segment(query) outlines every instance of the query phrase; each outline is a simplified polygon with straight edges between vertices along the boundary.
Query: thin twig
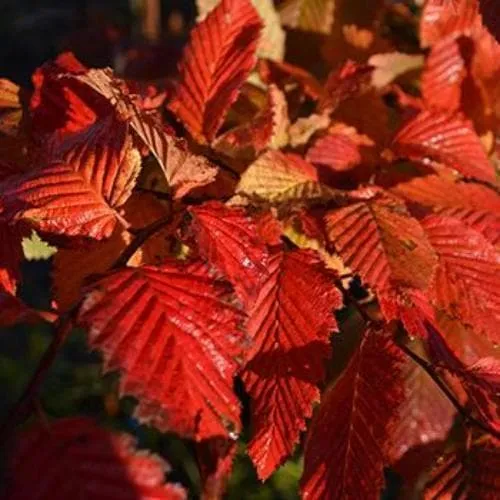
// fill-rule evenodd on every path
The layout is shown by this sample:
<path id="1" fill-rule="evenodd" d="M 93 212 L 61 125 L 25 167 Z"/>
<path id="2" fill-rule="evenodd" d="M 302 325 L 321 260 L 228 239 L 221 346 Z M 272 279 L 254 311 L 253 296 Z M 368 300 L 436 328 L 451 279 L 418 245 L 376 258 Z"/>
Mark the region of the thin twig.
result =
<path id="1" fill-rule="evenodd" d="M 11 409 L 8 415 L 0 428 L 0 438 L 6 436 L 8 432 L 27 417 L 31 413 L 34 408 L 34 402 L 39 393 L 42 384 L 48 371 L 52 365 L 59 351 L 72 329 L 74 320 L 78 311 L 79 304 L 77 304 L 67 313 L 59 318 L 56 324 L 56 330 L 51 343 L 42 357 L 30 381 L 21 396 Z M 168 215 L 155 221 L 139 231 L 131 242 L 124 250 L 110 269 L 117 269 L 125 265 L 133 254 L 151 237 L 163 228 L 171 223 L 173 218 L 173 212 Z"/>
<path id="2" fill-rule="evenodd" d="M 171 212 L 170 214 L 155 221 L 138 232 L 131 242 L 124 250 L 112 266 L 111 269 L 116 270 L 126 265 L 129 260 L 140 247 L 150 238 L 172 222 L 173 218 L 173 214 Z"/>
<path id="3" fill-rule="evenodd" d="M 424 359 L 419 356 L 404 343 L 396 339 L 395 343 L 403 353 L 412 359 L 416 363 L 426 372 L 463 418 L 466 424 L 473 425 L 479 428 L 484 432 L 500 440 L 500 432 L 491 427 L 474 417 L 468 409 L 464 407 L 436 372 L 433 366 Z M 345 300 L 354 306 L 367 325 L 372 324 L 379 324 L 380 322 L 371 318 L 364 308 L 352 294 L 349 290 L 342 287 L 342 283 L 338 281 L 337 285 L 343 293 Z"/>
<path id="4" fill-rule="evenodd" d="M 56 356 L 71 330 L 73 326 L 73 314 L 68 314 L 61 317 L 58 323 L 51 343 L 42 357 L 29 383 L 15 405 L 11 409 L 5 420 L 0 428 L 0 435 L 3 439 L 9 431 L 19 423 L 25 419 L 33 409 L 33 402 L 38 393 L 47 373 L 51 367 Z"/>
<path id="5" fill-rule="evenodd" d="M 462 405 L 445 383 L 439 376 L 432 365 L 424 359 L 419 356 L 405 344 L 401 342 L 396 342 L 396 344 L 400 349 L 404 353 L 416 363 L 426 372 L 447 398 L 453 405 L 458 412 L 463 418 L 465 422 L 475 426 L 498 439 L 500 439 L 500 432 L 497 431 L 474 417 L 469 410 Z"/>

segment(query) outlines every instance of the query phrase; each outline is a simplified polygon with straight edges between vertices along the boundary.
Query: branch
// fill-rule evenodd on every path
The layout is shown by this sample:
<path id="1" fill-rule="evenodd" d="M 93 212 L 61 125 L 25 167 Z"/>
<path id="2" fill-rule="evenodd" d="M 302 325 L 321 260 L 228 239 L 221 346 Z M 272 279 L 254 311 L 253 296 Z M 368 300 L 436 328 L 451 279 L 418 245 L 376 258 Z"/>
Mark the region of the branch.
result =
<path id="1" fill-rule="evenodd" d="M 405 344 L 396 340 L 396 344 L 400 349 L 400 350 L 410 358 L 424 370 L 447 398 L 453 405 L 458 412 L 463 418 L 466 424 L 473 425 L 477 427 L 486 433 L 500 440 L 500 432 L 497 431 L 481 421 L 475 418 L 468 409 L 463 406 L 437 373 L 431 363 L 420 357 Z"/>
<path id="2" fill-rule="evenodd" d="M 74 320 L 80 304 L 78 303 L 67 313 L 59 318 L 56 325 L 56 330 L 51 343 L 42 357 L 36 369 L 22 395 L 11 409 L 0 428 L 0 437 L 5 437 L 9 431 L 28 416 L 35 407 L 34 402 L 40 390 L 42 384 L 48 371 L 52 365 L 59 351 L 72 329 Z M 151 237 L 163 228 L 171 223 L 173 218 L 173 211 L 169 215 L 155 221 L 139 231 L 131 242 L 124 250 L 115 262 L 111 268 L 113 270 L 125 266 L 132 255 Z"/>
<path id="3" fill-rule="evenodd" d="M 11 409 L 8 414 L 0 429 L 0 439 L 4 439 L 11 430 L 19 423 L 25 419 L 34 408 L 34 401 L 38 393 L 48 371 L 51 367 L 57 354 L 73 327 L 73 317 L 76 310 L 75 310 L 61 317 L 57 324 L 55 333 L 51 343 L 42 357 L 29 383 L 15 405 Z"/>
<path id="4" fill-rule="evenodd" d="M 129 260 L 134 254 L 146 241 L 172 222 L 173 218 L 173 213 L 171 212 L 170 214 L 155 221 L 139 231 L 129 245 L 124 250 L 112 266 L 111 269 L 114 270 L 118 269 L 126 265 Z"/>
<path id="5" fill-rule="evenodd" d="M 484 432 L 500 440 L 500 432 L 479 420 L 472 415 L 471 411 L 464 407 L 437 373 L 432 364 L 419 356 L 404 343 L 395 338 L 395 343 L 404 354 L 410 358 L 424 370 L 430 377 L 463 418 L 465 423 L 476 427 L 480 429 Z M 343 288 L 342 283 L 338 279 L 337 286 L 343 293 L 345 301 L 353 305 L 356 309 L 367 325 L 381 323 L 371 317 L 364 308 L 352 294 L 348 289 Z"/>

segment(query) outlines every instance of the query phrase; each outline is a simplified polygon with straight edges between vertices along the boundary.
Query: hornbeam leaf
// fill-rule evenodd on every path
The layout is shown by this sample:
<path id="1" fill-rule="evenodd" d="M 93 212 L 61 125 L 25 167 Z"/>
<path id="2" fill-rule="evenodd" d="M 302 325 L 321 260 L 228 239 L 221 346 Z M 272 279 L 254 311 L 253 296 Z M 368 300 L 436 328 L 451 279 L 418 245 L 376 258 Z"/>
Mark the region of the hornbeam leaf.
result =
<path id="1" fill-rule="evenodd" d="M 483 333 L 496 343 L 500 343 L 500 333 L 498 327 L 500 323 L 500 251 L 475 230 L 464 226 L 461 221 L 443 216 L 431 215 L 422 220 L 422 225 L 432 246 L 438 255 L 439 263 L 432 281 L 430 293 L 431 299 L 437 307 L 444 310 L 451 316 L 469 325 L 479 333 Z"/>
<path id="2" fill-rule="evenodd" d="M 459 181 L 455 179 L 448 179 L 443 175 L 429 175 L 422 177 L 418 177 L 396 184 L 391 190 L 408 201 L 426 207 L 439 214 L 461 220 L 467 225 L 480 232 L 490 241 L 494 244 L 500 243 L 500 199 L 494 191 L 484 186 L 476 184 Z"/>
<path id="3" fill-rule="evenodd" d="M 72 236 L 84 236 L 96 239 L 101 239 L 109 237 L 118 223 L 123 220 L 114 209 L 110 207 L 99 191 L 85 178 L 83 174 L 64 164 L 56 163 L 43 169 L 32 172 L 3 184 L 3 191 L 0 197 L 0 215 L 11 221 L 28 220 L 34 228 L 42 232 Z"/>
<path id="4" fill-rule="evenodd" d="M 236 100 L 240 88 L 250 73 L 256 62 L 255 54 L 262 24 L 259 16 L 250 0 L 222 0 L 220 4 L 201 22 L 191 31 L 191 38 L 185 50 L 180 65 L 180 82 L 168 107 L 182 122 L 194 138 L 203 143 L 212 141 L 221 125 L 230 106 Z"/>
<path id="5" fill-rule="evenodd" d="M 460 107 L 462 94 L 461 86 L 467 74 L 465 62 L 461 53 L 458 41 L 453 38 L 445 38 L 435 44 L 426 60 L 421 83 L 422 95 L 427 105 L 434 108 L 451 111 L 458 111 Z"/>
<path id="6" fill-rule="evenodd" d="M 279 61 L 283 61 L 285 50 L 285 40 L 286 36 L 285 32 L 281 26 L 280 19 L 274 5 L 273 0 L 252 0 L 252 3 L 259 14 L 264 24 L 257 49 L 257 55 L 259 58 Z M 220 3 L 220 0 L 196 0 L 199 16 L 197 21 L 202 21 L 213 8 Z"/>
<path id="7" fill-rule="evenodd" d="M 425 289 L 430 282 L 437 262 L 437 258 L 427 238 L 423 229 L 415 218 L 411 217 L 402 203 L 387 197 L 381 197 L 330 211 L 326 216 L 328 238 L 348 266 L 360 275 L 365 283 L 379 292 L 401 285 L 416 289 Z"/>
<path id="8" fill-rule="evenodd" d="M 478 439 L 465 449 L 459 445 L 454 449 L 439 457 L 427 480 L 423 494 L 425 500 L 444 498 L 495 500 L 500 492 L 500 482 L 498 472 L 500 468 L 500 441 L 486 436 L 482 439 Z"/>
<path id="9" fill-rule="evenodd" d="M 279 151 L 268 151 L 251 164 L 242 176 L 236 190 L 237 193 L 255 197 L 273 202 L 283 202 L 297 200 L 319 199 L 323 197 L 328 197 L 332 191 L 320 184 L 316 168 L 296 154 L 285 154 Z"/>
<path id="10" fill-rule="evenodd" d="M 165 483 L 165 474 L 170 468 L 168 464 L 158 456 L 142 451 L 137 451 L 134 438 L 127 434 L 118 434 L 99 427 L 91 418 L 63 418 L 49 424 L 38 424 L 20 434 L 14 448 L 8 471 L 7 496 L 10 500 L 66 500 L 70 498 L 91 498 L 97 500 L 186 500 L 186 491 L 179 485 Z"/>
<path id="11" fill-rule="evenodd" d="M 461 35 L 469 36 L 480 21 L 478 14 L 478 0 L 428 0 L 425 4 L 422 12 L 420 26 L 420 41 L 422 47 L 428 47 L 449 36 L 457 39 Z"/>
<path id="12" fill-rule="evenodd" d="M 201 254 L 232 283 L 242 303 L 248 308 L 254 300 L 259 289 L 259 285 L 266 273 L 267 253 L 264 243 L 260 238 L 255 224 L 245 213 L 244 209 L 226 207 L 222 203 L 210 202 L 198 207 L 192 207 L 190 211 L 194 218 L 194 228 Z"/>
<path id="13" fill-rule="evenodd" d="M 269 258 L 268 275 L 262 284 L 247 324 L 247 329 L 253 341 L 248 357 L 250 358 L 242 374 L 243 381 L 250 396 L 253 433 L 248 450 L 261 479 L 266 479 L 289 455 L 298 440 L 300 431 L 305 430 L 305 420 L 312 415 L 312 404 L 320 399 L 317 385 L 324 377 L 323 362 L 330 357 L 329 335 L 338 328 L 333 311 L 342 307 L 342 296 L 333 283 L 334 274 L 325 270 L 319 258 L 312 251 L 300 250 L 289 253 L 277 251 Z"/>
<path id="14" fill-rule="evenodd" d="M 207 269 L 199 262 L 168 261 L 160 267 L 146 266 L 138 268 L 126 268 L 105 277 L 89 289 L 80 310 L 79 323 L 87 327 L 90 346 L 103 354 L 105 371 L 119 370 L 121 374 L 121 395 L 134 395 L 139 401 L 135 414 L 143 422 L 150 423 L 163 431 L 171 431 L 196 440 L 233 435 L 240 430 L 239 403 L 232 390 L 233 379 L 245 344 L 245 335 L 238 329 L 242 314 L 222 300 L 227 290 L 209 277 Z"/>
<path id="15" fill-rule="evenodd" d="M 425 163 L 437 162 L 456 170 L 466 177 L 477 179 L 489 182 L 495 182 L 495 171 L 487 156 L 479 138 L 476 134 L 471 122 L 459 115 L 427 109 L 421 112 L 403 125 L 394 138 L 392 148 L 396 155 Z"/>
<path id="16" fill-rule="evenodd" d="M 335 4 L 335 0 L 286 0 L 278 6 L 282 24 L 289 27 L 317 33 L 326 34 L 330 33 L 334 19 Z"/>
<path id="17" fill-rule="evenodd" d="M 305 447 L 304 472 L 301 482 L 303 497 L 311 500 L 322 499 L 340 500 L 346 498 L 360 500 L 378 500 L 384 481 L 384 451 L 390 437 L 390 423 L 404 396 L 401 381 L 401 370 L 402 358 L 399 350 L 387 336 L 386 331 L 368 330 L 348 366 L 335 383 L 323 396 L 320 408 L 311 425 Z"/>

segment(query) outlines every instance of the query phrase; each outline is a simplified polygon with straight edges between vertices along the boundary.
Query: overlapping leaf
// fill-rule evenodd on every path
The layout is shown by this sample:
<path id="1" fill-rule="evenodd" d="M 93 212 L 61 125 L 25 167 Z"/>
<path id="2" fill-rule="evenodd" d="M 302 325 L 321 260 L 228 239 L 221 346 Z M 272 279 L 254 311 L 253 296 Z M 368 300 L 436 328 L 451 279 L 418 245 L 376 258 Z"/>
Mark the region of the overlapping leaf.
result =
<path id="1" fill-rule="evenodd" d="M 136 103 L 126 95 L 127 88 L 124 89 L 124 82 L 115 78 L 110 70 L 90 70 L 76 78 L 90 87 L 107 99 L 116 104 L 116 112 L 130 125 L 157 160 L 165 175 L 167 182 L 175 191 L 175 197 L 180 198 L 196 187 L 203 186 L 213 181 L 217 173 L 217 168 L 204 157 L 190 152 L 185 141 L 174 137 L 168 129 L 148 115 L 141 112 Z"/>
<path id="2" fill-rule="evenodd" d="M 500 243 L 500 200 L 497 194 L 492 190 L 480 185 L 448 179 L 443 175 L 430 175 L 422 177 L 417 177 L 398 184 L 392 188 L 393 192 L 409 201 L 427 207 L 440 214 L 461 220 L 467 225 L 482 233 L 488 240 L 495 244 Z"/>
<path id="3" fill-rule="evenodd" d="M 328 34 L 331 30 L 334 18 L 335 4 L 335 0 L 286 0 L 279 5 L 279 10 L 282 24 L 289 27 L 317 33 Z"/>
<path id="4" fill-rule="evenodd" d="M 260 18 L 250 0 L 222 0 L 220 4 L 200 23 L 191 31 L 191 39 L 185 50 L 180 67 L 180 83 L 169 105 L 169 109 L 173 111 L 186 127 L 192 136 L 199 141 L 204 142 L 213 140 L 231 104 L 236 100 L 240 86 L 245 81 L 256 62 L 255 53 L 262 25 Z"/>
<path id="5" fill-rule="evenodd" d="M 421 17 L 420 32 L 420 40 L 422 47 L 428 47 L 449 36 L 453 37 L 457 37 L 461 35 L 469 35 L 475 26 L 480 21 L 478 18 L 478 0 L 428 0 L 425 4 Z"/>
<path id="6" fill-rule="evenodd" d="M 258 235 L 256 225 L 245 213 L 243 209 L 229 208 L 218 202 L 209 202 L 201 206 L 191 208 L 190 211 L 194 218 L 194 227 L 200 252 L 208 262 L 221 272 L 233 285 L 243 305 L 247 308 L 252 304 L 258 292 L 260 283 L 266 274 L 267 252 L 264 244 Z"/>
<path id="7" fill-rule="evenodd" d="M 139 401 L 135 414 L 142 422 L 149 422 L 162 430 L 170 430 L 197 440 L 227 435 L 239 431 L 239 404 L 232 390 L 232 379 L 238 366 L 237 360 L 242 354 L 245 339 L 238 326 L 241 319 L 240 313 L 222 301 L 224 290 L 219 288 L 199 262 L 167 262 L 159 267 L 125 268 L 100 280 L 88 293 L 80 312 L 79 321 L 88 328 L 90 345 L 103 353 L 106 370 L 121 370 L 121 393 L 134 395 Z"/>
<path id="8" fill-rule="evenodd" d="M 278 250 L 270 258 L 268 266 L 268 277 L 263 283 L 247 324 L 247 329 L 253 341 L 249 355 L 250 360 L 243 371 L 242 377 L 251 399 L 251 407 L 253 434 L 248 450 L 261 479 L 266 479 L 286 458 L 293 450 L 301 431 L 305 429 L 305 419 L 311 416 L 313 403 L 320 399 L 317 385 L 324 377 L 323 362 L 330 356 L 329 335 L 338 328 L 332 312 L 342 306 L 341 294 L 333 284 L 333 275 L 323 269 L 323 265 L 313 252 L 300 250 L 288 254 Z"/>
<path id="9" fill-rule="evenodd" d="M 372 200 L 360 202 L 329 212 L 326 217 L 328 238 L 348 266 L 360 275 L 365 284 L 380 292 L 396 286 L 402 285 L 410 288 L 425 289 L 430 282 L 437 262 L 436 256 L 419 222 L 409 215 L 404 205 L 398 201 L 387 197 L 380 197 Z"/>
<path id="10" fill-rule="evenodd" d="M 377 54 L 370 57 L 368 64 L 374 67 L 372 75 L 372 84 L 377 88 L 382 88 L 396 80 L 400 76 L 408 72 L 421 68 L 424 62 L 424 57 L 421 55 L 408 54 L 397 52 Z"/>
<path id="11" fill-rule="evenodd" d="M 478 332 L 482 332 L 495 342 L 499 343 L 498 326 L 500 322 L 500 252 L 478 232 L 463 225 L 459 220 L 435 215 L 430 215 L 422 223 L 428 238 L 439 258 L 439 263 L 431 285 L 431 298 L 436 306 L 446 311 L 451 317 L 456 318 L 471 326 Z"/>
<path id="12" fill-rule="evenodd" d="M 5 183 L 0 200 L 0 213 L 3 209 L 2 216 L 11 221 L 25 220 L 30 222 L 32 226 L 43 232 L 61 234 L 68 236 L 83 236 L 100 239 L 109 237 L 120 220 L 117 212 L 109 206 L 101 194 L 84 177 L 81 173 L 76 171 L 70 166 L 58 162 L 41 170 L 35 171 Z"/>
<path id="13" fill-rule="evenodd" d="M 500 466 L 500 441 L 493 438 L 485 437 L 474 442 L 468 450 L 459 447 L 447 453 L 438 459 L 435 467 L 427 481 L 423 495 L 424 500 L 443 498 L 456 498 L 463 499 L 472 498 L 482 500 L 495 500 L 500 493 L 500 483 L 498 473 Z"/>
<path id="14" fill-rule="evenodd" d="M 346 369 L 334 385 L 324 395 L 318 413 L 312 423 L 306 443 L 302 488 L 304 499 L 339 499 L 349 498 L 363 500 L 378 499 L 384 482 L 384 453 L 390 434 L 390 422 L 404 396 L 401 381 L 401 356 L 397 348 L 383 331 L 368 330 Z"/>
<path id="15" fill-rule="evenodd" d="M 461 53 L 459 43 L 454 38 L 450 37 L 440 41 L 435 44 L 426 60 L 425 66 L 422 76 L 421 87 L 423 97 L 427 105 L 439 109 L 451 111 L 456 111 L 460 108 L 462 91 L 461 90 L 461 85 L 466 76 L 466 69 L 465 62 Z"/>
<path id="16" fill-rule="evenodd" d="M 165 484 L 165 474 L 169 469 L 168 464 L 158 456 L 136 450 L 134 439 L 130 435 L 113 433 L 97 426 L 93 420 L 86 418 L 69 418 L 56 421 L 47 426 L 39 424 L 22 433 L 19 437 L 12 455 L 8 472 L 8 480 L 7 499 L 12 500 L 66 500 L 70 498 L 91 498 L 97 500 L 182 500 L 186 498 L 186 491 L 179 485 Z"/>
<path id="17" fill-rule="evenodd" d="M 249 166 L 242 176 L 236 190 L 237 193 L 255 197 L 273 202 L 281 202 L 297 200 L 317 199 L 329 194 L 328 189 L 320 184 L 316 168 L 296 154 L 286 154 L 276 151 L 269 151 L 261 156 Z"/>
<path id="18" fill-rule="evenodd" d="M 60 311 L 66 311 L 77 302 L 81 295 L 82 288 L 90 277 L 96 277 L 110 269 L 132 239 L 131 233 L 118 226 L 110 237 L 104 241 L 86 243 L 81 248 L 59 249 L 54 258 L 53 267 L 53 290 L 54 298 Z M 123 207 L 124 214 L 132 229 L 139 230 L 159 219 L 164 218 L 167 214 L 164 206 L 153 195 L 134 193 Z M 170 228 L 166 227 L 144 243 L 141 247 L 130 259 L 127 264 L 134 267 L 144 264 L 160 264 L 169 254 L 170 246 L 167 240 Z"/>
<path id="19" fill-rule="evenodd" d="M 338 124 L 332 127 L 327 135 L 317 140 L 311 148 L 307 152 L 306 159 L 312 163 L 327 166 L 333 170 L 341 172 L 349 170 L 362 162 L 361 146 L 372 146 L 374 143 L 366 136 L 359 134 L 353 127 L 349 127 L 342 124 Z"/>
<path id="20" fill-rule="evenodd" d="M 260 58 L 280 61 L 284 59 L 285 45 L 285 33 L 281 25 L 279 16 L 274 5 L 273 0 L 252 0 L 252 3 L 259 14 L 264 24 L 257 49 L 257 56 Z M 206 16 L 216 5 L 220 3 L 220 0 L 196 0 L 199 16 L 198 20 L 202 21 Z"/>
<path id="21" fill-rule="evenodd" d="M 393 140 L 392 148 L 396 155 L 425 163 L 438 162 L 456 170 L 466 177 L 491 182 L 495 182 L 495 172 L 478 137 L 475 132 L 471 122 L 460 116 L 443 112 L 424 110 L 404 124 Z"/>
<path id="22" fill-rule="evenodd" d="M 411 360 L 407 360 L 402 369 L 402 376 L 404 391 L 404 397 L 395 414 L 391 426 L 390 447 L 385 455 L 393 465 L 403 457 L 411 448 L 425 445 L 437 441 L 444 442 L 453 424 L 456 411 L 450 401 L 446 398 L 427 373 Z"/>
<path id="23" fill-rule="evenodd" d="M 289 124 L 286 99 L 281 91 L 274 85 L 269 85 L 266 106 L 250 121 L 232 129 L 220 136 L 214 143 L 214 148 L 231 156 L 240 150 L 248 148 L 258 153 L 267 148 L 276 149 L 287 144 L 287 128 Z"/>
<path id="24" fill-rule="evenodd" d="M 0 221 L 0 288 L 12 294 L 15 294 L 20 276 L 20 266 L 22 258 L 21 235 L 19 229 Z"/>

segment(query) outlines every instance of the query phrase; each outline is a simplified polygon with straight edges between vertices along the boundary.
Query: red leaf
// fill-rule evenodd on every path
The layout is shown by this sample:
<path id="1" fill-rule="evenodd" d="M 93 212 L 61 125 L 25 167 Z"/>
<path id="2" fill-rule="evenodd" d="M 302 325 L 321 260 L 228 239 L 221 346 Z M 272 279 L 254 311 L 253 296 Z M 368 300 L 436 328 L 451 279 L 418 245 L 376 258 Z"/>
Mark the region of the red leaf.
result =
<path id="1" fill-rule="evenodd" d="M 230 476 L 232 471 L 233 463 L 237 449 L 237 442 L 230 440 L 225 440 L 219 439 L 204 440 L 196 445 L 196 449 L 201 478 L 203 489 L 202 498 L 207 500 L 212 499 L 218 499 L 223 497 Z"/>
<path id="2" fill-rule="evenodd" d="M 358 64 L 353 61 L 348 60 L 342 67 L 331 72 L 325 85 L 324 95 L 319 103 L 318 108 L 321 112 L 327 110 L 331 112 L 338 108 L 341 103 L 346 100 L 362 94 L 371 88 L 371 80 L 373 69 L 371 66 Z"/>
<path id="3" fill-rule="evenodd" d="M 456 498 L 463 499 L 496 500 L 500 492 L 500 479 L 498 473 L 500 469 L 500 441 L 490 438 L 478 439 L 468 450 L 460 448 L 449 452 L 438 459 L 436 466 L 428 479 L 423 496 L 425 500 Z"/>
<path id="4" fill-rule="evenodd" d="M 69 76 L 71 74 L 79 74 L 87 70 L 70 54 L 64 54 L 55 61 L 44 65 L 33 74 L 34 92 L 31 99 L 30 106 L 32 113 L 32 123 L 34 132 L 45 144 L 49 138 L 57 143 L 76 133 L 80 133 L 97 122 L 102 117 L 114 112 L 110 102 L 81 83 L 76 79 Z"/>
<path id="5" fill-rule="evenodd" d="M 130 96 L 130 90 L 125 82 L 115 77 L 110 69 L 100 70 L 93 69 L 75 78 L 87 85 L 110 101 L 116 103 L 116 111 L 121 118 L 127 121 L 157 160 L 164 173 L 169 185 L 175 189 L 175 198 L 180 198 L 196 187 L 203 186 L 213 181 L 217 173 L 218 169 L 202 156 L 192 154 L 189 150 L 185 141 L 174 137 L 170 128 L 155 120 L 153 116 L 142 111 L 137 96 Z"/>
<path id="6" fill-rule="evenodd" d="M 436 441 L 444 442 L 453 424 L 456 411 L 454 407 L 426 372 L 411 360 L 407 360 L 403 367 L 402 377 L 404 390 L 404 398 L 397 410 L 396 415 L 391 425 L 390 447 L 386 455 L 392 465 L 399 461 L 411 448 L 418 447 Z"/>
<path id="7" fill-rule="evenodd" d="M 324 394 L 321 405 L 310 428 L 305 448 L 304 472 L 301 484 L 304 499 L 357 499 L 362 500 L 379 499 L 384 480 L 383 472 L 384 462 L 383 454 L 390 436 L 390 422 L 404 397 L 401 382 L 401 353 L 383 331 L 368 330 L 348 366 L 333 386 Z"/>
<path id="8" fill-rule="evenodd" d="M 456 170 L 466 177 L 491 182 L 495 182 L 495 172 L 478 137 L 475 132 L 471 122 L 460 116 L 443 112 L 424 110 L 402 126 L 393 140 L 392 149 L 396 155 L 427 164 L 433 162 L 438 162 Z"/>
<path id="9" fill-rule="evenodd" d="M 190 211 L 194 218 L 194 226 L 200 252 L 205 259 L 225 276 L 229 282 L 233 285 L 238 296 L 247 310 L 253 304 L 259 289 L 259 285 L 266 274 L 267 252 L 265 246 L 258 233 L 256 225 L 245 213 L 244 209 L 230 208 L 218 202 L 210 202 L 198 207 L 192 207 Z"/>
<path id="10" fill-rule="evenodd" d="M 48 426 L 40 425 L 31 428 L 20 435 L 11 459 L 7 495 L 8 500 L 66 500 L 70 498 L 91 498 L 95 500 L 182 500 L 186 498 L 186 492 L 182 487 L 172 484 L 165 484 L 165 474 L 169 469 L 169 465 L 158 456 L 136 450 L 133 437 L 126 434 L 115 434 L 97 426 L 93 420 L 86 418 L 68 418 L 59 420 Z"/>
<path id="11" fill-rule="evenodd" d="M 169 109 L 174 112 L 184 124 L 194 138 L 201 142 L 212 141 L 221 125 L 230 106 L 237 98 L 239 88 L 246 79 L 256 62 L 255 54 L 262 24 L 259 15 L 249 0 L 222 0 L 218 6 L 209 13 L 207 17 L 192 30 L 190 42 L 186 48 L 179 68 L 180 74 L 180 82 L 169 105 Z"/>
<path id="12" fill-rule="evenodd" d="M 428 106 L 443 110 L 452 111 L 458 111 L 461 103 L 461 86 L 467 74 L 465 63 L 460 51 L 460 47 L 457 41 L 453 38 L 445 38 L 434 45 L 426 61 L 424 70 L 422 74 L 422 79 L 421 86 L 423 98 Z"/>
<path id="13" fill-rule="evenodd" d="M 100 239 L 109 237 L 120 219 L 117 213 L 106 202 L 100 193 L 91 185 L 82 172 L 78 172 L 69 166 L 62 164 L 53 164 L 43 169 L 32 172 L 4 183 L 0 203 L 0 215 L 11 221 L 25 220 L 30 222 L 35 228 L 47 233 L 63 234 L 67 236 L 84 236 Z"/>
<path id="14" fill-rule="evenodd" d="M 431 243 L 439 257 L 439 263 L 431 286 L 430 295 L 433 302 L 437 307 L 446 311 L 451 317 L 456 318 L 469 325 L 475 330 L 486 335 L 494 342 L 500 343 L 499 326 L 500 322 L 500 252 L 479 233 L 463 225 L 459 220 L 433 215 L 426 218 L 422 224 Z"/>
<path id="15" fill-rule="evenodd" d="M 482 17 L 484 23 L 489 30 L 495 37 L 498 42 L 500 42 L 500 13 L 499 9 L 498 0 L 479 0 L 479 4 L 480 10 Z"/>
<path id="16" fill-rule="evenodd" d="M 265 479 L 281 464 L 292 451 L 301 431 L 305 429 L 305 419 L 311 416 L 313 403 L 319 399 L 317 384 L 325 377 L 323 363 L 330 355 L 329 335 L 338 329 L 333 311 L 342 307 L 342 296 L 333 283 L 333 275 L 325 270 L 319 259 L 312 252 L 300 250 L 290 253 L 277 251 L 271 256 L 268 267 L 268 277 L 263 283 L 248 322 L 247 329 L 253 340 L 248 363 L 243 372 L 242 377 L 251 400 L 253 434 L 247 450 L 256 467 L 260 478 Z"/>
<path id="17" fill-rule="evenodd" d="M 250 121 L 232 129 L 220 136 L 214 143 L 213 147 L 234 157 L 235 151 L 250 148 L 254 152 L 259 153 L 263 150 L 269 147 L 274 149 L 283 145 L 287 139 L 288 114 L 287 109 L 287 103 L 284 94 L 274 85 L 270 85 L 268 89 L 267 101 L 263 109 Z"/>
<path id="18" fill-rule="evenodd" d="M 500 197 L 492 190 L 480 185 L 448 179 L 443 175 L 429 175 L 422 177 L 417 177 L 398 184 L 392 188 L 393 192 L 409 201 L 430 208 L 436 213 L 458 219 L 470 227 L 480 232 L 490 241 L 494 244 L 500 243 Z"/>
<path id="19" fill-rule="evenodd" d="M 354 128 L 346 126 L 342 124 L 339 124 L 332 129 L 329 134 L 317 140 L 313 146 L 307 152 L 306 159 L 315 164 L 325 165 L 336 171 L 346 171 L 351 169 L 362 161 L 362 157 L 360 149 L 361 145 L 369 146 L 374 144 L 368 137 L 358 134 Z"/>
<path id="20" fill-rule="evenodd" d="M 169 430 L 197 440 L 227 435 L 233 431 L 239 432 L 239 403 L 232 391 L 232 379 L 238 366 L 238 358 L 242 353 L 245 338 L 238 328 L 241 314 L 221 300 L 223 292 L 198 262 L 186 263 L 173 261 L 159 267 L 147 266 L 134 269 L 126 268 L 102 279 L 89 291 L 81 309 L 79 321 L 89 329 L 89 344 L 103 353 L 106 371 L 119 369 L 122 373 L 120 393 L 134 395 L 140 401 L 135 413 L 141 421 L 151 423 L 163 431 Z"/>
<path id="21" fill-rule="evenodd" d="M 348 266 L 361 276 L 362 280 L 379 293 L 394 287 L 403 286 L 418 289 L 425 289 L 430 282 L 436 263 L 436 256 L 426 237 L 424 232 L 418 221 L 409 215 L 404 205 L 397 201 L 387 197 L 380 197 L 331 211 L 326 216 L 328 238 Z"/>
<path id="22" fill-rule="evenodd" d="M 427 0 L 421 16 L 420 33 L 420 39 L 422 47 L 427 47 L 432 45 L 449 36 L 456 37 L 463 35 L 470 35 L 473 29 L 480 20 L 478 14 L 478 4 L 477 0 Z"/>

